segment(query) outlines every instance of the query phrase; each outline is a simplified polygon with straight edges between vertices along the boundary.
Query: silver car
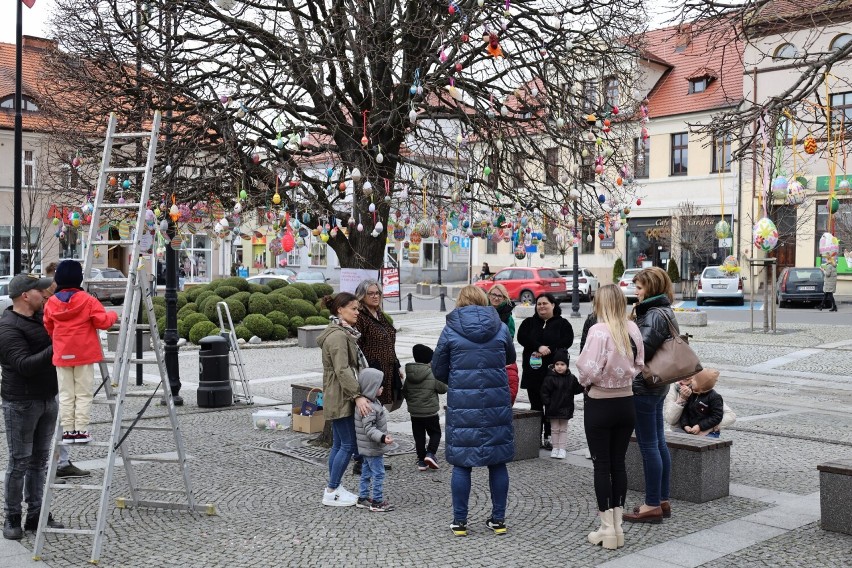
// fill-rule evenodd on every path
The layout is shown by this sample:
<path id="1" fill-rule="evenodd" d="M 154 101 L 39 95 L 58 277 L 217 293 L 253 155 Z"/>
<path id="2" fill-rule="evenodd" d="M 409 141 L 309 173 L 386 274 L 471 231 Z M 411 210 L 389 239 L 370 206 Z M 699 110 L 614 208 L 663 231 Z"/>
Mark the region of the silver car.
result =
<path id="1" fill-rule="evenodd" d="M 743 279 L 737 274 L 732 275 L 723 271 L 720 266 L 714 266 L 710 267 L 706 267 L 701 274 L 698 283 L 696 301 L 698 306 L 703 306 L 707 300 L 734 300 L 737 305 L 744 306 Z"/>
<path id="2" fill-rule="evenodd" d="M 12 300 L 9 296 L 8 285 L 12 278 L 12 276 L 5 276 L 0 278 L 0 312 L 4 311 L 8 307 L 12 305 Z"/>
<path id="3" fill-rule="evenodd" d="M 619 288 L 624 295 L 628 303 L 638 301 L 638 297 L 636 291 L 636 287 L 633 281 L 634 277 L 643 269 L 639 268 L 632 268 L 624 271 L 618 283 Z"/>
<path id="4" fill-rule="evenodd" d="M 113 268 L 91 268 L 91 274 L 86 291 L 100 301 L 109 301 L 114 305 L 121 305 L 124 301 L 127 282 L 127 278 L 120 270 Z"/>

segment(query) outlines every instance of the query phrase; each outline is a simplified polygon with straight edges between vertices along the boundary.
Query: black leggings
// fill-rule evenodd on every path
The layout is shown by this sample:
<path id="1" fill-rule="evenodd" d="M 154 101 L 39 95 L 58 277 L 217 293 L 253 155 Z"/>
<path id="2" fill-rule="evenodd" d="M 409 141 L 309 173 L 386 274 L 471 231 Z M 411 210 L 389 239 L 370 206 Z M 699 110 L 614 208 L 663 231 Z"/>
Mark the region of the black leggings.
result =
<path id="1" fill-rule="evenodd" d="M 836 309 L 836 305 L 833 292 L 824 292 L 824 297 L 821 304 L 821 308 L 828 309 Z"/>
<path id="2" fill-rule="evenodd" d="M 543 413 L 544 409 L 543 402 L 541 396 L 541 382 L 538 382 L 532 386 L 526 388 L 530 404 L 531 410 L 537 410 Z M 550 421 L 542 416 L 543 437 L 551 437 L 551 428 Z"/>
<path id="3" fill-rule="evenodd" d="M 418 461 L 422 461 L 426 456 L 427 452 L 433 454 L 437 453 L 442 433 L 440 425 L 440 420 L 438 415 L 427 417 L 411 417 L 412 428 L 412 432 L 415 442 L 415 447 Z M 426 440 L 427 433 L 429 437 L 428 447 Z"/>
<path id="4" fill-rule="evenodd" d="M 625 397 L 605 399 L 595 399 L 584 396 L 584 424 L 586 436 L 594 467 L 594 487 L 599 511 L 605 511 L 612 508 L 624 506 L 627 488 L 627 477 L 625 463 L 625 458 L 635 421 L 635 412 L 632 397 Z"/>

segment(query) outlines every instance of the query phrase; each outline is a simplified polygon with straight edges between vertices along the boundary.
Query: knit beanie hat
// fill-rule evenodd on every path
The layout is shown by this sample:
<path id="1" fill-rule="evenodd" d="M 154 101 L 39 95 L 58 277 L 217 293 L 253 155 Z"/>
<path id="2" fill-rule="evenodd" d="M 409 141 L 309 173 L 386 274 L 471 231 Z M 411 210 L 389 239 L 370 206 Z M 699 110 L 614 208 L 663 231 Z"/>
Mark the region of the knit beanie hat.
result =
<path id="1" fill-rule="evenodd" d="M 553 363 L 562 362 L 566 364 L 566 367 L 570 362 L 570 356 L 567 351 L 568 350 L 562 349 L 557 349 L 554 354 Z"/>
<path id="2" fill-rule="evenodd" d="M 83 280 L 83 271 L 82 266 L 78 261 L 72 260 L 64 260 L 58 264 L 54 278 L 58 291 L 71 288 L 81 288 Z"/>
<path id="3" fill-rule="evenodd" d="M 432 349 L 425 345 L 421 344 L 417 344 L 412 347 L 413 357 L 416 363 L 430 364 L 434 353 Z"/>
<path id="4" fill-rule="evenodd" d="M 720 374 L 718 370 L 709 368 L 706 368 L 694 375 L 692 379 L 694 384 L 694 391 L 702 393 L 708 392 L 714 388 Z"/>

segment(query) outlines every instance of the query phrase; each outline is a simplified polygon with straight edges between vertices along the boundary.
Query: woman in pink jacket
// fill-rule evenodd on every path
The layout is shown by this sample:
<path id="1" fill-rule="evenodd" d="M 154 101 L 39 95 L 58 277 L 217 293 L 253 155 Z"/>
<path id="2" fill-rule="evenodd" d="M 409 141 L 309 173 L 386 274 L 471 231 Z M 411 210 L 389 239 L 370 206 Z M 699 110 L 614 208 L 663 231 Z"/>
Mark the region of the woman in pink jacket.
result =
<path id="1" fill-rule="evenodd" d="M 117 312 L 107 312 L 98 300 L 81 289 L 83 276 L 81 263 L 71 260 L 63 260 L 57 268 L 54 278 L 56 291 L 45 304 L 43 322 L 53 342 L 53 363 L 56 367 L 59 386 L 60 420 L 63 427 L 62 444 L 86 443 L 92 440 L 88 431 L 93 395 L 94 365 L 104 358 L 97 330 L 108 328 L 116 322 L 118 316 Z"/>
<path id="2" fill-rule="evenodd" d="M 632 399 L 632 380 L 644 365 L 644 347 L 639 327 L 626 317 L 626 301 L 622 292 L 613 284 L 600 287 L 594 298 L 594 313 L 598 322 L 590 328 L 587 341 L 577 363 L 580 384 L 585 387 L 584 406 L 584 427 L 594 466 L 594 485 L 600 517 L 600 528 L 587 536 L 592 545 L 602 544 L 604 548 L 614 549 L 624 545 L 622 518 L 627 489 L 625 458 L 631 434 L 634 428 L 635 414 Z"/>

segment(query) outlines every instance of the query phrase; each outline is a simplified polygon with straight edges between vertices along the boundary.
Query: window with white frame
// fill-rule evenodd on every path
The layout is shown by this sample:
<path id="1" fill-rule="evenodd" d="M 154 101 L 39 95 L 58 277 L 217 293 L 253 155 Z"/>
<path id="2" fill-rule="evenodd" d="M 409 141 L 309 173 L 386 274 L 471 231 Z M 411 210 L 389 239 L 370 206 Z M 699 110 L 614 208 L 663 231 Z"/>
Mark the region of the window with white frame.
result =
<path id="1" fill-rule="evenodd" d="M 294 267 L 299 267 L 301 263 L 301 247 L 294 247 L 290 252 L 286 253 L 286 258 L 287 266 Z"/>
<path id="2" fill-rule="evenodd" d="M 183 277 L 190 281 L 210 281 L 212 268 L 212 241 L 207 235 L 195 234 L 197 235 L 187 234 L 183 235 L 185 247 L 181 252 L 180 270 Z"/>
<path id="3" fill-rule="evenodd" d="M 23 185 L 30 187 L 36 184 L 35 173 L 35 153 L 31 150 L 24 150 L 23 173 Z"/>
<path id="4" fill-rule="evenodd" d="M 35 112 L 39 111 L 37 104 L 29 97 L 24 95 L 22 98 L 22 112 Z M 0 100 L 0 108 L 14 110 L 14 101 L 15 103 L 14 95 L 8 95 Z"/>
<path id="5" fill-rule="evenodd" d="M 314 240 L 311 242 L 310 253 L 310 266 L 327 266 L 327 244 L 318 240 Z"/>
<path id="6" fill-rule="evenodd" d="M 720 137 L 714 137 L 713 147 L 712 172 L 731 172 L 731 143 L 732 139 L 730 135 L 725 135 Z"/>
<path id="7" fill-rule="evenodd" d="M 41 271 L 40 229 L 37 227 L 30 227 L 23 230 L 21 258 L 21 267 L 24 272 L 32 272 L 36 273 Z M 12 226 L 0 226 L 0 276 L 5 276 L 10 275 L 13 267 L 12 230 Z M 27 243 L 27 237 L 29 240 L 29 246 Z"/>

